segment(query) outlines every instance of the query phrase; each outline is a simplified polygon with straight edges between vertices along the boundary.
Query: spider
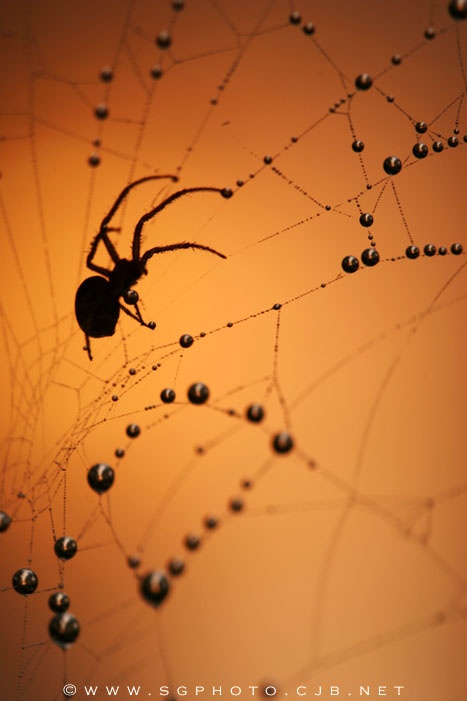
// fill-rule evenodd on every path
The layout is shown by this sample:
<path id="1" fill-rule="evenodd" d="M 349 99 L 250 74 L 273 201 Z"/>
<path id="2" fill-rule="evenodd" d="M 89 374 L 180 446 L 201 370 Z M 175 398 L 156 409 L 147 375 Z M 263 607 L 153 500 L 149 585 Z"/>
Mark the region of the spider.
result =
<path id="1" fill-rule="evenodd" d="M 178 178 L 172 175 L 155 175 L 141 178 L 129 184 L 121 191 L 107 215 L 103 218 L 98 232 L 92 242 L 86 261 L 87 268 L 99 274 L 85 279 L 78 288 L 75 299 L 75 313 L 78 324 L 85 335 L 85 350 L 92 361 L 90 338 L 99 338 L 113 335 L 121 311 L 150 329 L 154 329 L 156 325 L 153 321 L 146 323 L 143 319 L 138 305 L 139 295 L 132 287 L 147 272 L 146 265 L 155 254 L 182 249 L 198 249 L 212 253 L 225 259 L 225 255 L 207 246 L 190 242 L 183 242 L 150 248 L 141 255 L 141 238 L 144 225 L 151 219 L 173 202 L 183 196 L 195 192 L 218 192 L 225 198 L 231 197 L 232 192 L 229 188 L 201 187 L 186 188 L 175 192 L 154 208 L 140 217 L 134 230 L 130 259 L 120 258 L 107 233 L 119 230 L 109 225 L 116 212 L 131 190 L 138 185 L 150 180 L 167 179 L 177 182 Z M 114 265 L 112 271 L 93 262 L 100 241 L 102 241 Z M 134 312 L 128 309 L 119 299 L 134 308 Z"/>

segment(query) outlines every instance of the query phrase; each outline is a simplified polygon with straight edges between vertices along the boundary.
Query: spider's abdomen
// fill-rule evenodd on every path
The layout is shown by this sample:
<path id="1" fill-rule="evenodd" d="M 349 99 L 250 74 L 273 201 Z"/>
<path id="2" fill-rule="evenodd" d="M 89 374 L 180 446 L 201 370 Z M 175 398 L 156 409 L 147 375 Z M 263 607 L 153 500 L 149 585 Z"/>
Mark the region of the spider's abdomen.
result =
<path id="1" fill-rule="evenodd" d="M 96 338 L 110 336 L 114 334 L 120 311 L 118 296 L 114 294 L 109 283 L 103 276 L 93 276 L 84 280 L 78 288 L 75 299 L 75 313 L 79 326 L 87 336 Z"/>

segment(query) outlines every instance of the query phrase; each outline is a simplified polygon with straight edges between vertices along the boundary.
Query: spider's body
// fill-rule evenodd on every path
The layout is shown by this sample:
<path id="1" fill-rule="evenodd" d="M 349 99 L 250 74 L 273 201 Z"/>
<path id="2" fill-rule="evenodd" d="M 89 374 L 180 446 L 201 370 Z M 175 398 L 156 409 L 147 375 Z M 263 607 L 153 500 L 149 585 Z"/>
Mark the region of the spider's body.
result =
<path id="1" fill-rule="evenodd" d="M 77 291 L 75 301 L 75 311 L 78 324 L 87 337 L 99 338 L 113 335 L 120 313 L 119 297 L 114 294 L 108 280 L 101 276 L 92 276 L 83 281 Z"/>
<path id="2" fill-rule="evenodd" d="M 209 191 L 219 192 L 226 199 L 233 193 L 229 190 L 210 187 L 189 188 L 175 192 L 156 207 L 145 214 L 138 221 L 133 234 L 131 259 L 120 258 L 108 235 L 109 231 L 116 230 L 108 226 L 110 221 L 130 190 L 135 186 L 145 181 L 162 178 L 178 179 L 174 176 L 149 176 L 140 179 L 125 187 L 119 195 L 111 209 L 102 222 L 98 233 L 93 240 L 87 259 L 87 268 L 99 274 L 85 279 L 78 288 L 75 299 L 75 314 L 79 325 L 85 335 L 87 355 L 92 359 L 90 348 L 90 338 L 99 338 L 113 335 L 121 310 L 147 328 L 155 329 L 155 322 L 146 323 L 142 318 L 138 305 L 138 293 L 132 288 L 147 271 L 146 264 L 153 255 L 164 252 L 191 248 L 204 250 L 224 258 L 225 256 L 210 247 L 194 243 L 184 242 L 151 248 L 140 256 L 141 235 L 144 224 L 172 202 L 184 195 L 192 192 Z M 104 244 L 115 267 L 111 271 L 94 263 L 93 259 L 100 241 Z M 134 308 L 134 312 L 121 303 L 120 298 L 127 304 Z"/>

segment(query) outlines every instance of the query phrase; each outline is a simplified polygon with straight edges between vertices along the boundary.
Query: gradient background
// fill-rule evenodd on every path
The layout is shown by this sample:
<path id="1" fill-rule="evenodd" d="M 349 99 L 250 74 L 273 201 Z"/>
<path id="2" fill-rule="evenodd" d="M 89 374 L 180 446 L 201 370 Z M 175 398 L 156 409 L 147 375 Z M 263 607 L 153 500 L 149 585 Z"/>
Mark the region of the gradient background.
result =
<path id="1" fill-rule="evenodd" d="M 386 686 L 403 685 L 405 701 L 462 701 L 467 695 L 465 655 L 467 632 L 465 366 L 466 257 L 404 258 L 407 244 L 448 246 L 457 241 L 465 245 L 466 107 L 467 22 L 453 22 L 443 2 L 379 2 L 187 1 L 185 11 L 175 13 L 167 1 L 1 2 L 0 159 L 2 463 L 0 505 L 14 520 L 0 537 L 1 701 L 59 699 L 64 682 L 74 683 L 82 700 L 84 684 L 142 685 L 141 696 L 156 695 L 160 684 L 218 686 L 276 683 L 279 698 L 304 683 L 310 691 L 339 684 L 342 696 L 357 696 L 359 685 Z M 181 199 L 146 226 L 143 248 L 186 240 L 212 246 L 227 255 L 225 262 L 204 252 L 188 251 L 154 257 L 138 286 L 144 318 L 158 322 L 154 333 L 123 317 L 113 337 L 93 340 L 94 361 L 89 363 L 73 313 L 75 290 L 87 274 L 85 255 L 100 222 L 125 184 L 153 173 L 178 173 L 181 186 L 233 187 L 231 201 L 206 192 Z M 116 217 L 113 239 L 121 256 L 128 255 L 137 218 L 175 189 L 163 180 L 137 187 Z M 62 585 L 82 626 L 79 640 L 65 654 L 48 638 L 48 596 Z M 138 575 L 165 566 L 172 556 L 183 556 L 187 568 L 156 611 L 138 596 Z M 86 485 L 87 469 L 102 460 L 116 468 L 115 487 L 101 499 Z M 372 233 L 382 263 L 352 275 L 342 273 L 341 259 L 367 248 Z M 24 599 L 11 589 L 11 574 L 28 564 L 39 574 L 38 592 Z M 56 561 L 53 541 L 64 534 L 78 539 L 79 553 L 67 564 Z M 209 384 L 209 404 L 197 408 L 186 401 L 186 388 L 195 380 Z M 287 457 L 272 453 L 270 436 L 287 427 L 296 446 Z M 245 406 L 260 401 L 268 414 L 260 426 L 244 421 Z M 387 155 L 399 155 L 405 166 L 392 183 L 381 167 Z M 354 78 L 365 71 L 374 78 L 371 90 L 355 93 Z M 411 150 L 418 137 L 430 146 L 429 158 L 416 161 Z M 173 39 L 171 50 L 159 50 L 153 37 L 169 28 Z M 165 386 L 177 390 L 176 403 L 162 406 L 158 395 Z M 182 541 L 189 532 L 202 537 L 198 551 L 188 552 Z M 207 532 L 202 521 L 211 512 L 221 518 L 217 531 Z M 374 212 L 374 227 L 365 230 L 358 222 L 360 211 Z M 132 442 L 124 432 L 130 422 L 139 423 L 142 434 Z M 176 341 L 186 331 L 197 338 L 185 352 Z M 229 499 L 243 495 L 245 510 L 232 514 Z M 97 120 L 93 111 L 100 102 L 108 105 L 109 119 Z M 98 76 L 105 65 L 114 68 L 114 79 L 106 84 Z M 355 136 L 366 143 L 361 157 L 350 149 Z M 317 28 L 314 37 L 304 35 L 301 25 L 311 20 Z M 430 124 L 421 139 L 413 127 L 418 119 Z M 140 555 L 141 567 L 133 572 L 126 558 Z M 160 81 L 149 76 L 155 63 L 164 67 Z M 301 11 L 302 24 L 289 24 L 291 10 Z M 460 146 L 446 146 L 457 124 Z M 441 155 L 430 149 L 437 137 L 446 145 Z M 93 169 L 87 161 L 94 152 L 102 162 Z M 395 52 L 404 57 L 400 66 L 390 65 Z M 429 26 L 437 30 L 434 40 L 423 36 Z M 95 260 L 109 265 L 102 249 Z"/>

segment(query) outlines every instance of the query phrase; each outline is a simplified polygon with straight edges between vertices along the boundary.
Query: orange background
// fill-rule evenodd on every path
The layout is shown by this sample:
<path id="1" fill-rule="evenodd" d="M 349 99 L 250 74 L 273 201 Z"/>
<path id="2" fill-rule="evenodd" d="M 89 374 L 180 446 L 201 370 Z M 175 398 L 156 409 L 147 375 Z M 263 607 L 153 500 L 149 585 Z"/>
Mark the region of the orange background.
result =
<path id="1" fill-rule="evenodd" d="M 466 286 L 465 257 L 450 254 L 452 242 L 465 245 L 466 113 L 464 67 L 467 63 L 466 22 L 454 22 L 443 3 L 429 12 L 424 2 L 369 3 L 188 1 L 182 13 L 152 1 L 45 2 L 1 6 L 0 159 L 2 463 L 0 505 L 14 520 L 0 537 L 2 646 L 1 701 L 59 699 L 64 683 L 74 683 L 84 699 L 84 685 L 141 685 L 145 697 L 165 685 L 242 686 L 276 683 L 279 698 L 302 684 L 328 698 L 331 684 L 356 697 L 360 686 L 386 685 L 391 699 L 398 684 L 406 701 L 460 701 L 466 697 L 466 561 L 465 322 Z M 183 241 L 202 243 L 226 254 L 226 261 L 196 250 L 153 256 L 138 287 L 144 319 L 158 323 L 153 332 L 122 314 L 114 337 L 92 340 L 93 362 L 88 361 L 73 310 L 75 290 L 88 273 L 85 262 L 90 243 L 121 189 L 134 179 L 153 174 L 178 174 L 180 187 L 232 187 L 233 199 L 206 192 L 182 198 L 145 226 L 143 248 Z M 179 186 L 157 180 L 134 189 L 115 218 L 112 239 L 121 257 L 129 256 L 133 230 L 138 218 Z M 64 654 L 48 637 L 48 596 L 62 584 L 82 628 L 77 642 Z M 171 556 L 184 557 L 186 569 L 161 607 L 154 611 L 138 594 L 138 576 L 152 569 L 165 569 Z M 87 469 L 102 460 L 115 467 L 116 483 L 101 499 L 87 486 Z M 360 256 L 371 234 L 382 262 L 348 276 L 340 267 L 344 255 Z M 39 590 L 26 600 L 10 588 L 13 572 L 28 565 L 39 574 Z M 79 552 L 69 563 L 57 562 L 53 541 L 64 534 L 77 538 Z M 410 242 L 448 247 L 448 254 L 409 260 L 403 254 Z M 198 408 L 186 400 L 187 387 L 200 380 L 210 388 L 210 402 Z M 294 450 L 282 456 L 271 451 L 271 436 L 287 428 L 294 438 Z M 252 401 L 264 404 L 267 419 L 258 426 L 245 421 L 244 410 Z M 391 154 L 404 162 L 401 174 L 388 179 L 381 164 Z M 354 78 L 365 71 L 374 79 L 370 91 L 355 91 Z M 201 548 L 190 553 L 182 543 L 188 532 L 201 535 Z M 417 139 L 429 144 L 430 156 L 418 161 L 411 153 Z M 173 46 L 159 50 L 153 37 L 169 28 Z M 176 389 L 176 403 L 163 406 L 158 395 L 166 386 Z M 208 513 L 220 516 L 219 528 L 209 533 L 202 521 Z M 196 343 L 186 351 L 177 344 L 182 333 L 192 333 Z M 139 423 L 142 435 L 131 441 L 124 432 L 129 423 Z M 241 494 L 244 511 L 232 514 L 228 500 Z M 359 225 L 361 211 L 375 214 L 371 230 Z M 109 118 L 98 121 L 93 112 L 100 103 L 108 105 Z M 132 572 L 126 558 L 139 553 L 142 567 Z M 457 123 L 460 131 L 457 149 L 446 145 Z M 98 78 L 105 65 L 114 68 L 111 83 Z M 354 137 L 366 142 L 361 156 L 351 150 Z M 414 132 L 417 119 L 430 125 L 423 137 Z M 154 81 L 150 68 L 161 64 L 164 76 Z M 300 24 L 289 23 L 291 10 L 301 11 Z M 317 29 L 312 37 L 301 30 L 311 20 Z M 438 138 L 446 147 L 437 155 L 430 146 Z M 101 246 L 95 261 L 111 265 Z M 437 36 L 427 40 L 423 32 L 432 25 Z M 99 155 L 100 166 L 88 165 L 91 154 Z M 400 66 L 390 64 L 395 53 L 402 55 Z"/>

